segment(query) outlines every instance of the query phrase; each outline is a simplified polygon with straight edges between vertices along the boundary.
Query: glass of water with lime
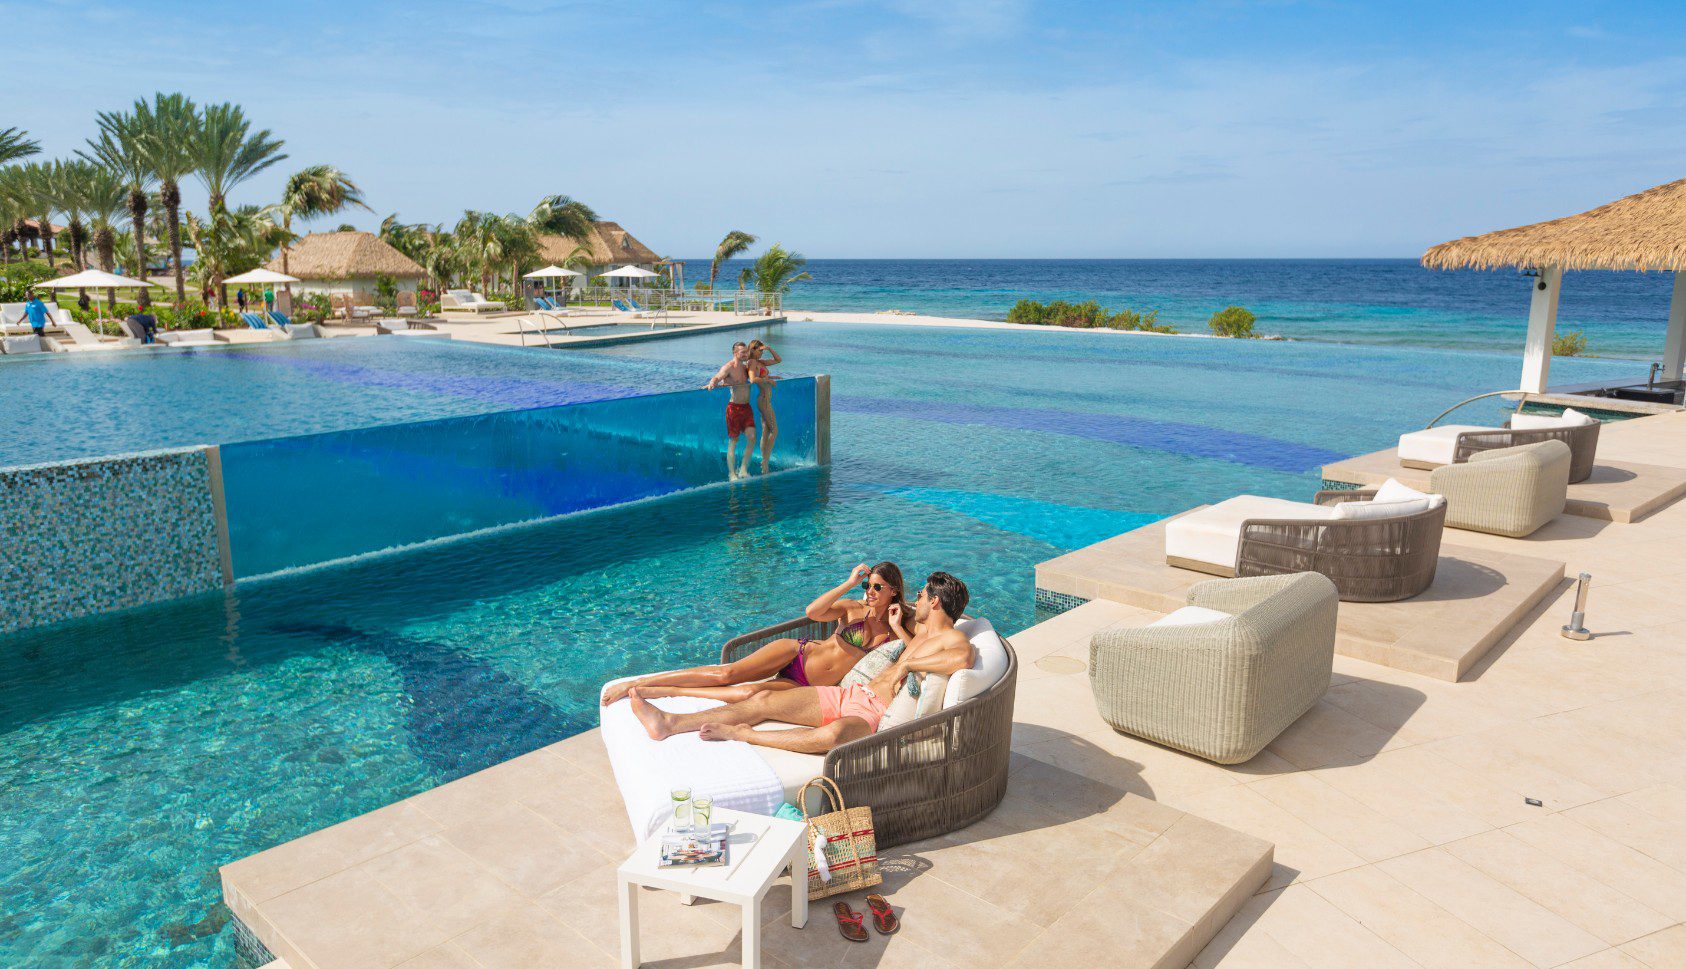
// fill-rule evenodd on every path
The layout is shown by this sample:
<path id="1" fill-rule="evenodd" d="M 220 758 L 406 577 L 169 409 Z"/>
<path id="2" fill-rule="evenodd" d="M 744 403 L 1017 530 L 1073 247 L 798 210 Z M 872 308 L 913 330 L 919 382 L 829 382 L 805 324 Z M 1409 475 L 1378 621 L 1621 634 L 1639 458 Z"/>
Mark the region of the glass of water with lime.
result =
<path id="1" fill-rule="evenodd" d="M 700 835 L 705 836 L 711 832 L 712 800 L 709 796 L 696 796 L 693 801 L 694 831 Z"/>
<path id="2" fill-rule="evenodd" d="M 692 822 L 692 810 L 691 789 L 687 787 L 676 787 L 671 790 L 671 797 L 673 804 L 673 826 L 676 831 L 684 832 L 691 828 Z"/>

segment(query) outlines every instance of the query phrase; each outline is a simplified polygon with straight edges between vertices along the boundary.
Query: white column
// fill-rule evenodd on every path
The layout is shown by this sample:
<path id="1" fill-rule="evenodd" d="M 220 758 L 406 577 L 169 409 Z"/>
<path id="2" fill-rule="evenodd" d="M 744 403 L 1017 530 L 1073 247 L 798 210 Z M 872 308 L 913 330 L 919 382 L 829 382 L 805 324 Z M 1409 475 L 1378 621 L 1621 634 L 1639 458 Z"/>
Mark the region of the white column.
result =
<path id="1" fill-rule="evenodd" d="M 1541 267 L 1532 292 L 1529 320 L 1520 385 L 1523 392 L 1540 393 L 1546 389 L 1549 374 L 1561 286 L 1562 270 L 1557 267 Z"/>
<path id="2" fill-rule="evenodd" d="M 1680 379 L 1686 358 L 1686 271 L 1676 271 L 1674 275 L 1672 296 L 1667 328 L 1663 361 L 1663 378 L 1668 379 Z"/>

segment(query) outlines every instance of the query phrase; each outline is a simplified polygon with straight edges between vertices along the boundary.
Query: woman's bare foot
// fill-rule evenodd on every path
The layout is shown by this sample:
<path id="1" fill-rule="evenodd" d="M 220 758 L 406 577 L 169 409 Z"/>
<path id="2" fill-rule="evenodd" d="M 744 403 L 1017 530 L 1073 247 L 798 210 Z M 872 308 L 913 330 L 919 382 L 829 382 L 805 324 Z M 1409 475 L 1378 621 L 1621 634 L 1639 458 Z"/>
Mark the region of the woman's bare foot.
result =
<path id="1" fill-rule="evenodd" d="M 699 737 L 705 741 L 718 741 L 741 740 L 746 732 L 753 729 L 746 725 L 732 724 L 708 723 L 701 726 L 699 730 Z"/>
<path id="2" fill-rule="evenodd" d="M 633 679 L 620 683 L 612 684 L 604 688 L 600 697 L 600 701 L 603 706 L 607 706 L 627 697 L 637 684 Z"/>
<path id="3" fill-rule="evenodd" d="M 644 727 L 651 739 L 658 741 L 664 740 L 674 733 L 669 716 L 641 696 L 637 690 L 633 689 L 628 693 L 632 711 Z"/>

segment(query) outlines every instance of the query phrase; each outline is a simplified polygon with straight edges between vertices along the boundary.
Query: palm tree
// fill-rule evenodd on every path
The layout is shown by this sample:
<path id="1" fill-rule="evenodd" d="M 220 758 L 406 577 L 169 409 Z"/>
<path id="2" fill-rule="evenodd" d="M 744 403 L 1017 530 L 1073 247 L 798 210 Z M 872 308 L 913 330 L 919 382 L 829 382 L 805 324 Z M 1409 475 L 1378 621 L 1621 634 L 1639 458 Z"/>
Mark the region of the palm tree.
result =
<path id="1" fill-rule="evenodd" d="M 711 266 L 709 280 L 709 290 L 713 291 L 718 273 L 722 264 L 746 251 L 757 241 L 757 237 L 741 230 L 730 230 L 717 247 Z"/>
<path id="2" fill-rule="evenodd" d="M 0 263 L 9 262 L 12 244 L 19 243 L 26 229 L 25 221 L 28 211 L 28 193 L 21 170 L 16 166 L 8 168 L 0 168 Z"/>
<path id="3" fill-rule="evenodd" d="M 144 162 L 160 185 L 160 203 L 167 220 L 167 228 L 178 306 L 185 305 L 185 278 L 182 256 L 181 205 L 180 180 L 195 172 L 196 162 L 193 150 L 200 121 L 199 111 L 194 102 L 181 93 L 166 94 L 157 92 L 151 104 L 142 99 L 135 101 L 134 112 L 137 126 L 142 133 L 141 148 Z"/>
<path id="4" fill-rule="evenodd" d="M 810 274 L 803 270 L 807 260 L 800 253 L 790 252 L 775 243 L 740 274 L 740 286 L 747 286 L 763 294 L 770 295 L 788 293 L 791 283 L 811 279 Z"/>
<path id="5" fill-rule="evenodd" d="M 83 160 L 59 160 L 51 163 L 49 181 L 50 194 L 54 207 L 67 215 L 68 250 L 74 267 L 78 272 L 86 268 L 85 253 L 87 234 L 82 215 L 85 210 L 85 196 L 84 183 L 97 166 Z"/>
<path id="6" fill-rule="evenodd" d="M 278 221 L 279 206 L 244 205 L 232 210 L 223 205 L 203 219 L 190 213 L 185 220 L 189 238 L 197 256 L 194 270 L 197 283 L 211 285 L 221 290 L 222 304 L 227 305 L 226 285 L 224 281 L 228 276 L 258 268 L 281 242 L 284 232 Z"/>
<path id="7" fill-rule="evenodd" d="M 39 236 L 49 267 L 55 267 L 51 214 L 58 209 L 58 180 L 56 176 L 55 163 L 32 161 L 10 168 L 13 194 L 25 212 L 37 219 Z"/>
<path id="8" fill-rule="evenodd" d="M 125 207 L 126 187 L 117 174 L 101 166 L 84 163 L 87 169 L 80 179 L 80 200 L 91 221 L 91 240 L 102 269 L 110 272 L 116 269 L 115 245 L 116 241 L 115 223 Z M 115 311 L 117 293 L 115 289 L 107 289 L 107 307 Z"/>
<path id="9" fill-rule="evenodd" d="M 467 210 L 451 232 L 455 249 L 459 257 L 462 271 L 479 275 L 482 295 L 491 288 L 492 272 L 505 258 L 502 246 L 503 238 L 499 224 L 503 217 L 490 213 Z"/>
<path id="10" fill-rule="evenodd" d="M 239 185 L 288 157 L 282 150 L 283 142 L 266 129 L 253 133 L 250 123 L 239 106 L 229 103 L 206 105 L 200 113 L 200 122 L 195 130 L 191 151 L 194 173 L 207 190 L 209 212 L 226 208 L 228 193 Z"/>
<path id="11" fill-rule="evenodd" d="M 280 203 L 281 225 L 287 238 L 281 249 L 282 273 L 288 273 L 288 247 L 295 239 L 291 230 L 294 217 L 304 220 L 337 213 L 349 207 L 357 207 L 372 212 L 364 201 L 361 189 L 341 170 L 329 164 L 308 166 L 289 177 L 284 186 Z"/>
<path id="12" fill-rule="evenodd" d="M 39 142 L 28 138 L 27 132 L 15 127 L 0 129 L 0 164 L 4 164 L 40 153 L 41 148 Z"/>
<path id="13" fill-rule="evenodd" d="M 88 141 L 88 150 L 77 153 L 85 159 L 108 168 L 119 176 L 125 184 L 127 193 L 126 203 L 132 226 L 131 236 L 136 260 L 136 276 L 144 276 L 146 270 L 145 219 L 148 206 L 147 189 L 154 179 L 145 151 L 147 134 L 136 116 L 117 112 L 102 112 L 97 115 L 98 138 Z"/>
<path id="14" fill-rule="evenodd" d="M 559 235 L 578 241 L 589 239 L 598 216 L 588 205 L 564 195 L 551 195 L 543 198 L 526 217 L 525 222 L 539 233 Z"/>

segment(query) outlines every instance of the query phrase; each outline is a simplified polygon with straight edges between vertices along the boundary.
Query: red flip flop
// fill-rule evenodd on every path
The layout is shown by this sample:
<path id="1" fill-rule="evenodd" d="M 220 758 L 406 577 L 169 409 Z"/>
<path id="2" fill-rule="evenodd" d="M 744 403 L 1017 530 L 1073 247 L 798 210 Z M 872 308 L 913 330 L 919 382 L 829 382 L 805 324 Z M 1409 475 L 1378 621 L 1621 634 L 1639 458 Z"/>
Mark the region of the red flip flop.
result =
<path id="1" fill-rule="evenodd" d="M 878 894 L 867 895 L 865 900 L 873 916 L 875 929 L 882 935 L 890 935 L 896 932 L 900 926 L 900 920 L 891 906 L 883 896 Z"/>
<path id="2" fill-rule="evenodd" d="M 862 943 L 869 941 L 869 935 L 864 926 L 864 916 L 860 913 L 853 911 L 846 902 L 839 901 L 834 904 L 834 913 L 840 934 L 847 940 Z"/>

